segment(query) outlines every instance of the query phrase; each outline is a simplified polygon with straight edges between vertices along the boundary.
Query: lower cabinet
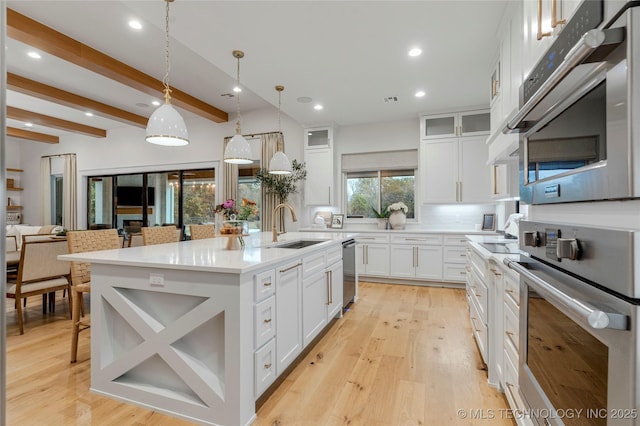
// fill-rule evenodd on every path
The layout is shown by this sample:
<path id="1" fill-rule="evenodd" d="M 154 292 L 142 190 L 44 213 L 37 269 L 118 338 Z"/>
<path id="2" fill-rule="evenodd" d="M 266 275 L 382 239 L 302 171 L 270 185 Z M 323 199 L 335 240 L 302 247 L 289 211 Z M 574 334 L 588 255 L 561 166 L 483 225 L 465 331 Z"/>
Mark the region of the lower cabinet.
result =
<path id="1" fill-rule="evenodd" d="M 326 307 L 328 302 L 328 279 L 327 275 L 323 270 L 309 277 L 305 277 L 303 281 L 303 343 L 305 346 L 312 341 L 327 324 L 327 311 Z"/>
<path id="2" fill-rule="evenodd" d="M 465 282 L 467 272 L 465 267 L 467 256 L 467 238 L 463 235 L 445 235 L 443 241 L 443 281 L 461 282 Z"/>
<path id="3" fill-rule="evenodd" d="M 276 320 L 276 374 L 280 375 L 286 368 L 301 352 L 303 347 L 302 336 L 302 263 L 299 259 L 276 268 L 276 295 L 277 299 Z"/>
<path id="4" fill-rule="evenodd" d="M 271 339 L 269 342 L 257 350 L 254 355 L 255 388 L 255 395 L 258 396 L 264 392 L 274 381 L 277 376 L 276 371 L 276 343 L 275 339 Z"/>
<path id="5" fill-rule="evenodd" d="M 356 237 L 358 244 L 356 259 L 358 273 L 362 275 L 385 277 L 389 276 L 389 243 L 388 234 L 361 234 Z"/>
<path id="6" fill-rule="evenodd" d="M 427 280 L 442 280 L 442 247 L 438 246 L 431 246 L 391 245 L 390 250 L 390 275 L 395 278 L 421 278 Z"/>

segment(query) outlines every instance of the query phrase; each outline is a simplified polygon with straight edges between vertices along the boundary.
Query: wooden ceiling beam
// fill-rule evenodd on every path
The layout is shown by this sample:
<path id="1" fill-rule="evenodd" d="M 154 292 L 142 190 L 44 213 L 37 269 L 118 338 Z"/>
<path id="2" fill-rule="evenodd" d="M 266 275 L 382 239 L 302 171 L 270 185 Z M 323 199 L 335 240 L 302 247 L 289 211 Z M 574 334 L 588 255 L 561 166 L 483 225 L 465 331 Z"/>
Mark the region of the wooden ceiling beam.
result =
<path id="1" fill-rule="evenodd" d="M 52 144 L 58 144 L 60 139 L 56 136 L 37 132 L 29 131 L 12 127 L 7 127 L 7 136 L 23 139 L 41 142 Z"/>
<path id="2" fill-rule="evenodd" d="M 32 80 L 26 78 L 12 73 L 7 73 L 7 89 L 15 91 L 69 107 L 85 111 L 88 110 L 101 116 L 146 129 L 148 118 L 102 103 Z"/>
<path id="3" fill-rule="evenodd" d="M 45 115 L 9 106 L 7 106 L 7 117 L 11 119 L 29 122 L 43 126 L 85 135 L 104 138 L 107 134 L 106 130 L 82 124 Z"/>
<path id="4" fill-rule="evenodd" d="M 162 82 L 130 66 L 57 31 L 19 13 L 11 9 L 7 9 L 7 37 L 17 40 L 108 78 L 152 96 L 163 99 L 164 95 L 161 90 L 164 86 Z M 171 94 L 172 104 L 212 121 L 219 123 L 228 122 L 228 114 L 221 110 L 176 88 L 171 87 Z"/>

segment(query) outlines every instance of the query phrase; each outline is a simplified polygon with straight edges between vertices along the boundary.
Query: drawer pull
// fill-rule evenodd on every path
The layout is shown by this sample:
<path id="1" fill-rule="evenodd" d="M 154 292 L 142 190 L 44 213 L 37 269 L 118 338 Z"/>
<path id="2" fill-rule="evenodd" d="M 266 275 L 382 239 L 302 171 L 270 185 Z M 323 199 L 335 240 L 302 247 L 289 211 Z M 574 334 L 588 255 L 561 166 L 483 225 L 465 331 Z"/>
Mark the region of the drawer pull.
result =
<path id="1" fill-rule="evenodd" d="M 272 284 L 272 282 L 266 282 L 262 284 L 264 285 L 262 286 L 266 287 L 270 287 Z"/>
<path id="2" fill-rule="evenodd" d="M 460 271 L 459 273 L 462 275 L 466 275 L 466 271 Z"/>
<path id="3" fill-rule="evenodd" d="M 280 270 L 280 273 L 284 273 L 299 267 L 300 266 L 302 266 L 302 263 L 298 263 L 296 264 L 291 266 L 287 268 L 283 269 Z"/>
<path id="4" fill-rule="evenodd" d="M 266 369 L 270 369 L 272 367 L 272 363 L 266 363 L 268 364 L 264 364 L 264 368 Z"/>
<path id="5" fill-rule="evenodd" d="M 465 243 L 468 241 L 466 239 L 463 239 L 459 240 L 459 242 Z"/>
<path id="6" fill-rule="evenodd" d="M 465 252 L 464 254 L 459 254 L 460 257 L 466 257 L 467 256 Z"/>
<path id="7" fill-rule="evenodd" d="M 516 334 L 515 333 L 510 331 L 506 331 L 505 334 L 511 337 L 514 337 Z"/>
<path id="8" fill-rule="evenodd" d="M 483 296 L 479 294 L 477 294 L 479 293 L 474 293 L 476 297 L 480 298 Z"/>
<path id="9" fill-rule="evenodd" d="M 506 292 L 509 293 L 513 294 L 515 293 L 513 289 L 505 289 Z"/>
<path id="10" fill-rule="evenodd" d="M 265 323 L 269 323 L 273 320 L 270 318 L 266 319 L 264 319 L 263 322 Z"/>
<path id="11" fill-rule="evenodd" d="M 508 386 L 506 387 L 513 388 L 516 386 L 514 384 L 507 382 L 504 383 Z"/>

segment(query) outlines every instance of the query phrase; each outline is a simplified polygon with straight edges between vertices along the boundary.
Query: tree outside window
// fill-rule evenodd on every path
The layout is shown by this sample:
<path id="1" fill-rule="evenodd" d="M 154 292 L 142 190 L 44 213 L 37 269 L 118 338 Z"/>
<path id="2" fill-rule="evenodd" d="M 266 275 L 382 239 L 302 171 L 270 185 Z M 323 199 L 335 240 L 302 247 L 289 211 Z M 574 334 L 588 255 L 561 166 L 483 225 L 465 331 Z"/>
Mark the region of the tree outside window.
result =
<path id="1" fill-rule="evenodd" d="M 384 212 L 389 205 L 398 202 L 404 202 L 409 208 L 406 218 L 415 218 L 415 170 L 380 170 L 379 171 L 349 172 L 346 176 L 347 187 L 346 191 L 347 201 L 347 217 L 351 219 L 362 218 L 376 218 L 374 210 L 378 212 Z"/>

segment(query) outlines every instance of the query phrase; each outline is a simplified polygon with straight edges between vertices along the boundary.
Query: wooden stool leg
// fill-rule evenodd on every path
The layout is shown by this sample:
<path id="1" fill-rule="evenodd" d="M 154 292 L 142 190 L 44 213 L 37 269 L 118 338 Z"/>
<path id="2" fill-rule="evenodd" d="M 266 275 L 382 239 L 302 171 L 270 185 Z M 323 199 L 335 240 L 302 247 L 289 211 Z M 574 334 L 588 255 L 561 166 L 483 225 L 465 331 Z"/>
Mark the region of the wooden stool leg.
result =
<path id="1" fill-rule="evenodd" d="M 72 302 L 72 331 L 71 354 L 71 363 L 75 363 L 77 359 L 78 340 L 80 315 L 80 301 L 82 297 L 82 293 L 73 289 L 71 290 Z"/>
<path id="2" fill-rule="evenodd" d="M 21 335 L 24 334 L 23 323 L 23 312 L 21 303 L 18 301 L 17 300 L 16 309 L 18 317 L 19 329 Z"/>

